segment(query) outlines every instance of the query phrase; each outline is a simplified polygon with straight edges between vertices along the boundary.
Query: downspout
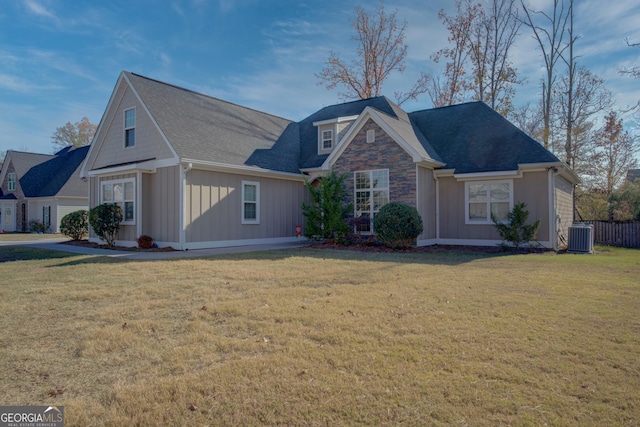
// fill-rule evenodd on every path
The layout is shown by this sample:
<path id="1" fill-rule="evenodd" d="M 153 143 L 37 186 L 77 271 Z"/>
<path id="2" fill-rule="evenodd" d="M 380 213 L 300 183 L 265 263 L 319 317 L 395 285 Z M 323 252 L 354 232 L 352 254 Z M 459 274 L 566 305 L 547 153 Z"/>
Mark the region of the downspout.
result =
<path id="1" fill-rule="evenodd" d="M 554 251 L 558 252 L 558 228 L 557 224 L 558 220 L 558 213 L 556 204 L 555 189 L 555 176 L 559 173 L 558 169 L 554 167 L 547 168 L 548 176 L 548 184 L 549 212 L 549 236 L 550 242 Z"/>
<path id="2" fill-rule="evenodd" d="M 180 217 L 180 250 L 188 250 L 186 247 L 186 225 L 185 223 L 187 215 L 186 184 L 186 175 L 193 167 L 192 163 L 190 163 L 185 167 L 183 169 L 181 165 L 181 178 L 180 189 L 181 195 L 180 199 L 181 201 L 181 205 L 179 213 Z"/>
<path id="3" fill-rule="evenodd" d="M 435 187 L 436 207 L 435 211 L 436 233 L 436 244 L 440 244 L 440 200 L 439 179 L 434 169 L 432 172 L 435 183 Z"/>

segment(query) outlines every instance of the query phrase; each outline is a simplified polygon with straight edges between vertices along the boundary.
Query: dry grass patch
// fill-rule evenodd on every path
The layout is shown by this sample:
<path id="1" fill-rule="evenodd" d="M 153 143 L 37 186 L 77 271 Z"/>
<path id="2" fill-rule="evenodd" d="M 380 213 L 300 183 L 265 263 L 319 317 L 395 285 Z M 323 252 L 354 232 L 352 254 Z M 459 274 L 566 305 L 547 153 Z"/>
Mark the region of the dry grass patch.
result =
<path id="1" fill-rule="evenodd" d="M 637 425 L 640 421 L 640 284 L 640 252 L 610 249 L 593 256 L 555 255 L 484 256 L 480 254 L 383 254 L 307 249 L 170 261 L 136 262 L 107 258 L 71 256 L 0 263 L 0 307 L 2 318 L 0 385 L 4 404 L 64 404 L 68 425 L 247 425 L 266 424 L 311 425 Z"/>

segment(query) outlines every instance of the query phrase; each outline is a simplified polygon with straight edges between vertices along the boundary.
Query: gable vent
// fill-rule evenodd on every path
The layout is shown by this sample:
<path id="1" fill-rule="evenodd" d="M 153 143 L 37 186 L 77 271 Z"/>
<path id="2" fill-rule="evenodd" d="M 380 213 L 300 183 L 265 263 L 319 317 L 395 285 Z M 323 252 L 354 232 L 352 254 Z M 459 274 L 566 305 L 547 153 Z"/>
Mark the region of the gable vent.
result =
<path id="1" fill-rule="evenodd" d="M 569 227 L 569 235 L 568 250 L 569 252 L 584 253 L 593 253 L 593 225 L 586 223 L 574 223 L 573 226 Z"/>
<path id="2" fill-rule="evenodd" d="M 369 129 L 371 130 L 367 130 L 366 138 L 366 142 L 368 143 L 372 143 L 375 142 L 375 129 Z"/>

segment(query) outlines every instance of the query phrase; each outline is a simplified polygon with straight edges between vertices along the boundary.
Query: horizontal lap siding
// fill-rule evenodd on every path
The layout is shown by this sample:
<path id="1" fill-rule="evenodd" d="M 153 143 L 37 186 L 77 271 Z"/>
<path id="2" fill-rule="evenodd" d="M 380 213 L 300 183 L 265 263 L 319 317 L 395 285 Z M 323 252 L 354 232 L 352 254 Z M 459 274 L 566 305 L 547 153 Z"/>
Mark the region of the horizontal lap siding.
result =
<path id="1" fill-rule="evenodd" d="M 187 174 L 186 197 L 186 242 L 198 242 L 296 237 L 296 225 L 304 225 L 301 207 L 302 202 L 309 202 L 306 189 L 301 181 L 256 177 L 193 169 Z M 242 181 L 258 182 L 260 186 L 260 224 L 242 224 Z"/>
<path id="2" fill-rule="evenodd" d="M 559 247 L 566 247 L 568 244 L 568 230 L 573 222 L 573 187 L 568 181 L 561 177 L 556 176 L 554 180 L 555 201 L 557 220 L 558 243 Z"/>

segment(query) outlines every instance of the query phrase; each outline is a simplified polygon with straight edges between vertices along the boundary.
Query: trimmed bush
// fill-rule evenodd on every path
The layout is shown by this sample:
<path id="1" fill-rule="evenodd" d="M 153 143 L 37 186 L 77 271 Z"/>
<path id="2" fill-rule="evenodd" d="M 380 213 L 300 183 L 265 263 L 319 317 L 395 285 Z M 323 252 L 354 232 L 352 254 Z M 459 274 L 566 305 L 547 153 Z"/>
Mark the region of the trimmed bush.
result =
<path id="1" fill-rule="evenodd" d="M 88 214 L 87 210 L 77 210 L 79 211 L 72 212 L 66 215 L 61 219 L 60 228 L 60 232 L 73 240 L 82 240 L 88 233 Z"/>
<path id="2" fill-rule="evenodd" d="M 137 239 L 138 247 L 141 249 L 149 249 L 153 248 L 153 240 L 150 236 L 146 235 L 142 235 Z"/>
<path id="3" fill-rule="evenodd" d="M 374 218 L 374 230 L 377 237 L 386 245 L 395 248 L 405 248 L 414 245 L 417 238 L 423 231 L 423 223 L 421 218 L 416 209 L 403 203 L 396 202 L 392 202 L 383 206 Z"/>
<path id="4" fill-rule="evenodd" d="M 120 223 L 123 219 L 122 210 L 120 206 L 114 203 L 105 203 L 92 208 L 89 212 L 89 222 L 95 233 L 100 239 L 105 241 L 107 245 L 111 247 L 115 245 L 119 231 Z"/>
<path id="5" fill-rule="evenodd" d="M 29 228 L 30 232 L 35 233 L 45 233 L 46 229 L 46 228 L 42 221 L 35 219 L 33 219 L 29 221 Z"/>

